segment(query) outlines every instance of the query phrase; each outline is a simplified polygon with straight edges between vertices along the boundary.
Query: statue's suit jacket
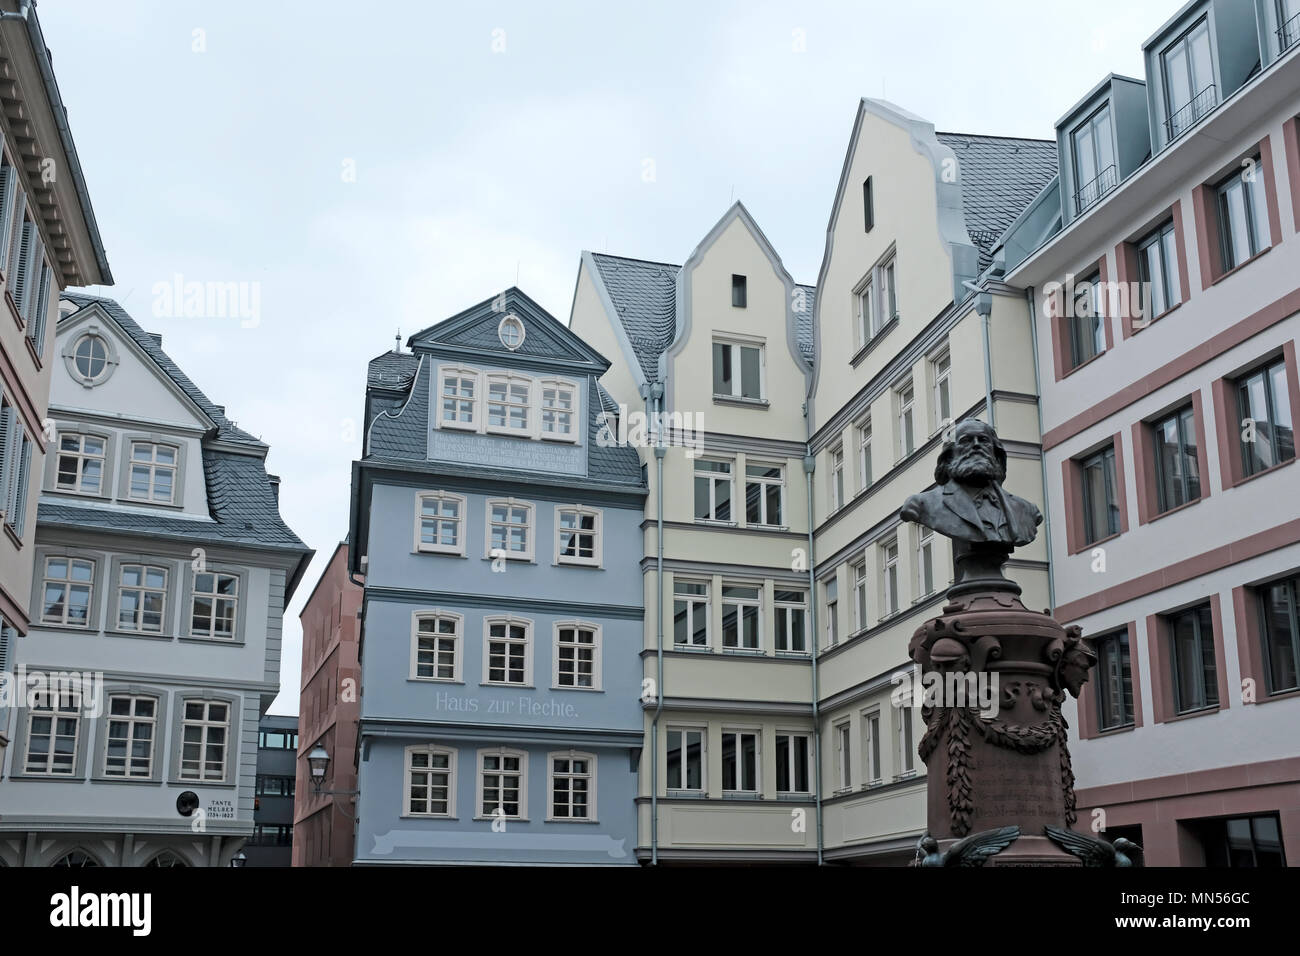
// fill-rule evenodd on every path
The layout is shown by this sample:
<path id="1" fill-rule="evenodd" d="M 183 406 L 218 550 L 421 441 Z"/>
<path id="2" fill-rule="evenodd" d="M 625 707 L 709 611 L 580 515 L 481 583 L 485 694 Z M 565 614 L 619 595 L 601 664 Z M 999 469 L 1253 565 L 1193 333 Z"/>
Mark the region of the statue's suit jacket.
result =
<path id="1" fill-rule="evenodd" d="M 931 528 L 952 539 L 970 541 L 991 541 L 999 539 L 988 537 L 969 491 L 957 481 L 951 480 L 943 485 L 909 497 L 900 513 L 904 519 L 914 521 Z M 1004 491 L 1000 484 L 993 483 L 994 495 L 1000 502 L 1013 540 L 1005 542 L 1017 546 L 1026 545 L 1035 539 L 1037 526 L 1042 520 L 1041 512 L 1033 503 Z"/>

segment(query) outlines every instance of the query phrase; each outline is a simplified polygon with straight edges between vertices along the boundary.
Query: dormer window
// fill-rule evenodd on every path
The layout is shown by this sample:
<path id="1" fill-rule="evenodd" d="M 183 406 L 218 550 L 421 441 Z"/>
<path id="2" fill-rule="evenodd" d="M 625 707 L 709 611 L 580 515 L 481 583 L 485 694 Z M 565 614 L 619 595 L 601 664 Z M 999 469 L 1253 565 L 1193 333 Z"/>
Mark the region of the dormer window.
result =
<path id="1" fill-rule="evenodd" d="M 1161 57 L 1167 116 L 1165 122 L 1167 141 L 1172 141 L 1192 126 L 1217 103 L 1208 22 L 1203 17 L 1190 29 L 1163 50 Z"/>
<path id="2" fill-rule="evenodd" d="M 177 460 L 177 449 L 173 446 L 143 442 L 132 442 L 128 494 L 129 498 L 159 504 L 170 504 L 174 501 Z"/>
<path id="3" fill-rule="evenodd" d="M 473 369 L 444 367 L 440 370 L 441 426 L 473 430 L 477 428 L 478 371 Z"/>
<path id="4" fill-rule="evenodd" d="M 1075 183 L 1075 196 L 1076 212 L 1081 213 L 1116 185 L 1118 180 L 1109 108 L 1108 103 L 1100 108 L 1074 130 L 1072 137 Z"/>
<path id="5" fill-rule="evenodd" d="M 513 352 L 522 346 L 526 333 L 522 322 L 515 314 L 509 314 L 504 317 L 499 325 L 498 331 L 500 342 Z"/>
<path id="6" fill-rule="evenodd" d="M 487 376 L 487 430 L 527 435 L 530 431 L 531 380 L 523 377 L 501 374 Z"/>
<path id="7" fill-rule="evenodd" d="M 544 381 L 540 383 L 541 395 L 541 438 L 549 439 L 572 440 L 575 436 L 574 426 L 575 398 L 575 390 L 572 384 L 561 381 Z"/>

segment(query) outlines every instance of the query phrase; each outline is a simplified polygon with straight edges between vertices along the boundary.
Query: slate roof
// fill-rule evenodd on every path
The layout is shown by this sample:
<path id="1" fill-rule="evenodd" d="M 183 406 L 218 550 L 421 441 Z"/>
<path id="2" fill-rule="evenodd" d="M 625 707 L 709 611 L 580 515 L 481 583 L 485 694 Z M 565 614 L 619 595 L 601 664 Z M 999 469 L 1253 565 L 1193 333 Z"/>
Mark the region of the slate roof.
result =
<path id="1" fill-rule="evenodd" d="M 644 375 L 650 381 L 658 377 L 658 359 L 671 343 L 675 332 L 676 282 L 682 266 L 592 252 L 592 257 L 613 303 Z M 811 362 L 813 355 L 812 322 L 816 291 L 812 286 L 796 285 L 805 292 L 806 308 L 802 314 L 796 313 L 796 341 L 801 353 Z"/>
<path id="2" fill-rule="evenodd" d="M 952 149 L 957 159 L 962 183 L 963 209 L 970 238 L 979 251 L 981 272 L 990 265 L 993 248 L 1006 229 L 1057 173 L 1057 149 L 1054 141 L 955 133 L 937 132 L 936 139 Z"/>
<path id="3" fill-rule="evenodd" d="M 411 353 L 389 351 L 371 360 L 368 366 L 368 374 L 367 383 L 368 387 L 403 389 L 408 388 L 418 366 L 418 357 Z"/>
<path id="4" fill-rule="evenodd" d="M 197 405 L 217 424 L 219 439 L 266 446 L 255 436 L 239 428 L 225 416 L 224 412 L 203 393 L 162 349 L 154 337 L 143 330 L 114 299 L 73 292 L 62 292 L 60 298 L 76 303 L 80 307 L 76 312 L 60 317 L 60 324 L 72 321 L 88 304 L 97 303 L 119 325 L 123 332 L 151 357 L 157 366 Z"/>
<path id="5" fill-rule="evenodd" d="M 87 528 L 157 537 L 209 540 L 302 552 L 295 579 L 304 571 L 312 552 L 281 518 L 271 477 L 266 472 L 264 458 L 268 445 L 235 426 L 159 347 L 157 343 L 113 299 L 66 292 L 61 296 L 84 307 L 97 302 L 111 319 L 149 355 L 159 367 L 218 425 L 205 440 L 202 455 L 210 521 L 181 517 L 166 511 L 129 510 L 42 500 L 37 511 L 39 525 Z M 246 452 L 226 451 L 207 446 L 214 438 L 248 447 Z M 63 324 L 81 311 L 60 318 Z"/>

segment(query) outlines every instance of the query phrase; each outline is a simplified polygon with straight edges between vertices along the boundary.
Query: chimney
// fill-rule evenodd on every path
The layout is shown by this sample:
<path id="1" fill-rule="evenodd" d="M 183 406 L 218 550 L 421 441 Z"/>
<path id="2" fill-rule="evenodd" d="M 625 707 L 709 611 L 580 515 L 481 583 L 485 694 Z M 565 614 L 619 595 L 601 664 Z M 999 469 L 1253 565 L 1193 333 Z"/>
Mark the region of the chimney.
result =
<path id="1" fill-rule="evenodd" d="M 280 477 L 277 475 L 268 475 L 268 477 L 273 497 L 277 505 L 279 504 L 279 495 Z"/>
<path id="2" fill-rule="evenodd" d="M 149 335 L 153 340 L 156 346 L 160 348 L 162 347 L 162 337 L 161 333 L 153 333 L 149 333 Z"/>

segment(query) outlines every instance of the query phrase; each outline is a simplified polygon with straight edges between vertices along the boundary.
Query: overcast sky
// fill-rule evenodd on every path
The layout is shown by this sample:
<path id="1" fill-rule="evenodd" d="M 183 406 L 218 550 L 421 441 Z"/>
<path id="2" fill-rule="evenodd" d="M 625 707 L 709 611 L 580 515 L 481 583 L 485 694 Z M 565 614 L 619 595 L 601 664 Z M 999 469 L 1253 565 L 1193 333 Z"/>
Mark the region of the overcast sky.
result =
<path id="1" fill-rule="evenodd" d="M 241 4 L 176 0 L 43 0 L 38 9 L 117 286 L 90 290 L 117 298 L 230 417 L 271 445 L 268 468 L 282 477 L 281 508 L 288 523 L 318 553 L 286 615 L 282 691 L 274 712 L 297 713 L 300 673 L 298 612 L 347 526 L 351 460 L 358 456 L 366 361 L 412 333 L 515 284 L 566 322 L 582 249 L 680 263 L 736 197 L 744 201 L 798 282 L 815 283 L 832 199 L 859 96 L 882 96 L 950 131 L 1051 138 L 1055 121 L 1109 72 L 1141 76 L 1141 44 L 1177 9 L 1177 0 L 780 3 L 476 3 L 273 0 Z M 257 283 L 258 319 L 157 317 L 154 285 L 182 281 Z"/>

